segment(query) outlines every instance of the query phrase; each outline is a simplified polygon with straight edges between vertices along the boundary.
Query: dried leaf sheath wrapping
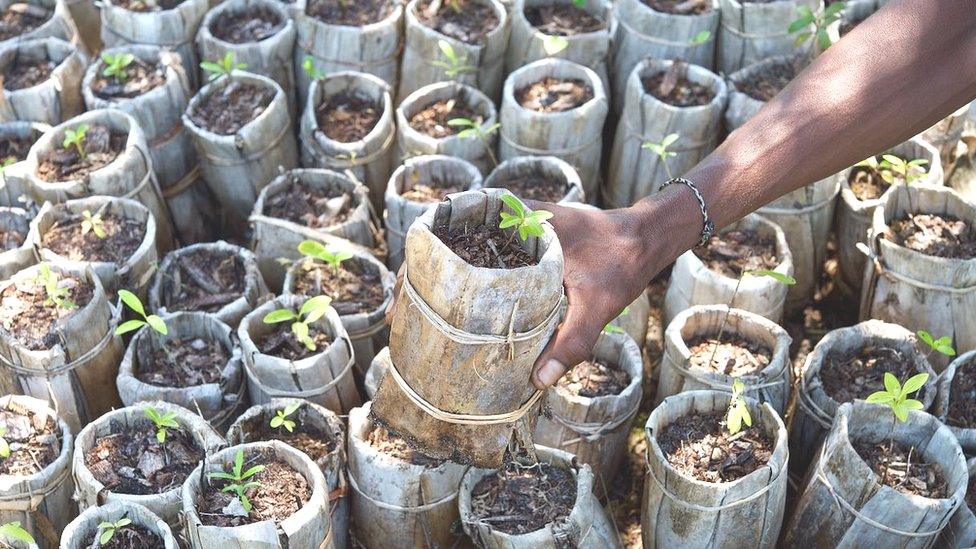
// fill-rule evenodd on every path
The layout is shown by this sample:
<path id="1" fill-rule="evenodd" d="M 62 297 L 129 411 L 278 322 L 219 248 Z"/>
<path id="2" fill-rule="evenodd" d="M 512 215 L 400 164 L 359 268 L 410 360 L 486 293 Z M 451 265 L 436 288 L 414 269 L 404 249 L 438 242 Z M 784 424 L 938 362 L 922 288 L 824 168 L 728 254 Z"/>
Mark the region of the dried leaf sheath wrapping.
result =
<path id="1" fill-rule="evenodd" d="M 141 505 L 125 501 L 112 501 L 104 505 L 87 509 L 64 528 L 61 536 L 63 541 L 61 546 L 70 549 L 78 549 L 90 547 L 99 532 L 99 524 L 103 522 L 114 522 L 123 517 L 130 519 L 133 525 L 142 527 L 159 537 L 164 545 L 160 549 L 178 549 L 179 545 L 172 529 L 162 520 L 158 516 Z"/>
<path id="2" fill-rule="evenodd" d="M 504 270 L 473 267 L 449 250 L 430 230 L 443 225 L 459 229 L 466 224 L 497 226 L 501 204 L 499 189 L 456 193 L 418 218 L 407 233 L 405 284 L 395 301 L 390 346 L 392 361 L 408 385 L 430 404 L 446 412 L 479 415 L 505 414 L 517 410 L 536 393 L 530 379 L 533 364 L 554 331 L 553 311 L 559 307 L 562 297 L 563 260 L 561 247 L 551 227 L 546 224 L 544 237 L 529 239 L 524 248 L 539 260 L 538 265 Z M 487 466 L 498 466 L 513 429 L 513 423 L 480 426 L 460 425 L 439 421 L 414 405 L 388 374 L 382 381 L 373 403 L 373 414 L 394 431 L 413 440 L 429 455 Z M 473 334 L 493 336 L 504 339 L 512 328 L 515 333 L 538 332 L 533 338 L 512 343 L 465 344 L 454 341 L 426 317 L 406 293 L 407 280 L 435 314 L 452 327 Z"/>

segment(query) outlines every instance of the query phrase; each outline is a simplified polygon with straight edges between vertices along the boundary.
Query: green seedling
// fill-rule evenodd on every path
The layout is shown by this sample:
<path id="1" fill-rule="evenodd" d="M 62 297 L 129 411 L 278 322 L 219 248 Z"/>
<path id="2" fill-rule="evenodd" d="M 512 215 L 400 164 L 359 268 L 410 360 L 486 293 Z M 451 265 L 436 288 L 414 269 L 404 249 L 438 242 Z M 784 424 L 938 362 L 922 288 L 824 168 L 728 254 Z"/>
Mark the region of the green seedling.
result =
<path id="1" fill-rule="evenodd" d="M 44 287 L 46 296 L 47 296 L 43 304 L 49 306 L 53 304 L 57 307 L 67 310 L 76 308 L 76 303 L 66 298 L 70 293 L 69 289 L 61 285 L 61 279 L 58 273 L 54 272 L 47 263 L 41 263 L 38 267 L 38 273 L 36 278 L 36 282 Z"/>
<path id="2" fill-rule="evenodd" d="M 847 5 L 843 2 L 835 2 L 816 14 L 807 6 L 801 5 L 797 7 L 798 18 L 791 23 L 788 28 L 788 34 L 796 34 L 795 43 L 798 47 L 812 38 L 810 54 L 812 58 L 815 51 L 815 46 L 824 51 L 832 45 L 832 40 L 827 30 L 830 25 L 840 19 L 841 13 Z M 813 30 L 808 29 L 813 24 Z"/>
<path id="3" fill-rule="evenodd" d="M 7 431 L 5 427 L 0 427 L 0 458 L 8 458 L 11 454 L 11 450 L 10 446 L 8 442 L 5 438 Z"/>
<path id="4" fill-rule="evenodd" d="M 680 137 L 678 133 L 671 133 L 664 137 L 661 142 L 657 143 L 648 141 L 643 143 L 641 146 L 642 149 L 649 150 L 659 157 L 664 166 L 669 179 L 674 178 L 668 163 L 668 159 L 677 155 L 677 153 L 669 150 L 669 147 L 675 143 Z"/>
<path id="5" fill-rule="evenodd" d="M 335 274 L 338 276 L 343 262 L 353 257 L 353 253 L 342 250 L 338 250 L 334 252 L 329 251 L 325 246 L 318 242 L 310 240 L 305 240 L 298 245 L 298 251 L 309 258 L 320 260 L 331 266 Z"/>
<path id="6" fill-rule="evenodd" d="M 573 3 L 576 7 L 581 8 L 585 7 L 586 4 L 586 0 L 573 0 Z"/>
<path id="7" fill-rule="evenodd" d="M 303 59 L 302 64 L 302 68 L 311 80 L 322 80 L 325 76 L 325 72 L 315 68 L 314 59 L 311 55 L 306 55 Z"/>
<path id="8" fill-rule="evenodd" d="M 74 147 L 81 158 L 85 158 L 86 156 L 83 145 L 89 126 L 88 124 L 81 124 L 72 129 L 66 129 L 64 138 L 62 144 L 62 148 L 67 149 Z"/>
<path id="9" fill-rule="evenodd" d="M 726 415 L 726 428 L 731 435 L 734 435 L 741 431 L 743 423 L 748 427 L 752 427 L 752 418 L 744 397 L 745 385 L 740 379 L 734 379 L 732 385 L 732 395 Z"/>
<path id="10" fill-rule="evenodd" d="M 0 537 L 7 540 L 18 541 L 30 544 L 36 543 L 32 535 L 24 529 L 19 521 L 14 521 L 0 525 Z"/>
<path id="11" fill-rule="evenodd" d="M 90 210 L 85 210 L 82 212 L 83 218 L 81 225 L 81 232 L 83 236 L 91 232 L 98 238 L 101 239 L 105 238 L 107 234 L 104 228 L 104 221 L 100 213 L 93 214 Z"/>
<path id="12" fill-rule="evenodd" d="M 603 333 L 612 334 L 625 334 L 626 332 L 624 329 L 617 325 L 612 323 L 616 321 L 629 314 L 629 306 L 624 308 L 614 321 L 605 325 L 602 331 Z"/>
<path id="13" fill-rule="evenodd" d="M 882 154 L 882 160 L 877 164 L 876 169 L 883 180 L 890 184 L 894 184 L 896 175 L 901 176 L 906 185 L 910 185 L 924 176 L 926 172 L 924 166 L 928 164 L 927 159 L 916 159 L 907 161 L 893 154 Z"/>
<path id="14" fill-rule="evenodd" d="M 462 75 L 476 72 L 476 67 L 467 64 L 467 58 L 461 58 L 450 43 L 444 40 L 439 40 L 438 45 L 444 59 L 434 61 L 433 65 L 442 69 L 447 77 L 452 80 L 456 80 Z"/>
<path id="15" fill-rule="evenodd" d="M 956 351 L 952 345 L 952 338 L 949 336 L 944 336 L 937 339 L 928 332 L 924 330 L 919 330 L 916 334 L 930 349 L 926 356 L 930 356 L 932 351 L 937 352 L 949 357 L 956 356 Z"/>
<path id="16" fill-rule="evenodd" d="M 256 465 L 244 471 L 244 454 L 243 450 L 238 450 L 235 457 L 232 473 L 227 473 L 223 471 L 215 471 L 208 473 L 208 477 L 212 479 L 218 479 L 232 481 L 221 489 L 222 492 L 233 492 L 237 497 L 246 512 L 250 513 L 253 507 L 250 501 L 246 495 L 246 491 L 250 489 L 259 487 L 262 483 L 248 479 L 265 469 L 265 465 Z"/>
<path id="17" fill-rule="evenodd" d="M 308 350 L 315 351 L 317 347 L 314 341 L 309 335 L 309 325 L 321 318 L 328 312 L 332 301 L 330 297 L 321 295 L 309 299 L 304 302 L 297 313 L 287 308 L 274 310 L 265 315 L 263 322 L 267 324 L 273 324 L 285 322 L 291 322 L 291 331 L 301 343 L 305 345 Z"/>
<path id="18" fill-rule="evenodd" d="M 889 372 L 885 372 L 884 379 L 885 390 L 875 392 L 867 397 L 866 402 L 881 405 L 888 406 L 899 421 L 904 422 L 908 421 L 909 410 L 921 410 L 925 407 L 922 402 L 908 397 L 913 393 L 921 389 L 928 380 L 929 373 L 920 373 L 911 377 L 902 385 L 896 377 Z"/>
<path id="19" fill-rule="evenodd" d="M 99 523 L 98 528 L 99 532 L 98 537 L 98 542 L 100 546 L 106 545 L 114 536 L 118 530 L 132 523 L 131 519 L 125 517 L 113 522 L 106 521 Z"/>
<path id="20" fill-rule="evenodd" d="M 142 303 L 137 296 L 130 291 L 123 289 L 118 291 L 119 297 L 126 306 L 142 318 L 129 320 L 119 325 L 115 331 L 116 335 L 121 335 L 138 329 L 147 325 L 160 335 L 164 335 L 168 334 L 168 329 L 162 318 L 154 314 L 147 315 Z"/>
<path id="21" fill-rule="evenodd" d="M 247 68 L 247 64 L 236 62 L 235 55 L 231 52 L 227 52 L 224 57 L 217 61 L 204 61 L 200 63 L 200 67 L 208 74 L 208 81 L 212 82 L 223 76 L 229 75 L 235 70 L 239 70 Z"/>
<path id="22" fill-rule="evenodd" d="M 105 65 L 102 74 L 107 77 L 114 77 L 120 82 L 125 82 L 128 77 L 127 68 L 132 64 L 135 59 L 134 55 L 130 53 L 122 53 L 116 54 L 102 53 L 101 58 Z"/>
<path id="23" fill-rule="evenodd" d="M 284 427 L 289 433 L 293 432 L 296 425 L 295 421 L 288 418 L 298 410 L 302 403 L 296 403 L 288 405 L 283 409 L 277 411 L 275 416 L 270 421 L 270 427 L 274 429 Z"/>
<path id="24" fill-rule="evenodd" d="M 161 444 L 165 443 L 168 433 L 168 429 L 178 429 L 179 425 L 176 420 L 176 412 L 161 412 L 152 407 L 146 407 L 143 411 L 146 416 L 152 421 L 156 428 L 156 439 Z"/>
<path id="25" fill-rule="evenodd" d="M 515 227 L 518 235 L 522 241 L 526 241 L 530 236 L 541 237 L 544 233 L 542 222 L 554 217 L 552 213 L 544 210 L 533 211 L 528 209 L 516 196 L 510 193 L 501 194 L 501 199 L 513 213 L 502 211 L 500 215 L 501 220 L 499 225 L 500 229 Z"/>
<path id="26" fill-rule="evenodd" d="M 498 162 L 490 143 L 489 136 L 500 128 L 500 124 L 496 123 L 486 127 L 480 120 L 476 121 L 465 118 L 455 118 L 447 121 L 447 125 L 458 128 L 464 128 L 456 135 L 463 139 L 470 139 L 475 138 L 479 139 L 491 159 L 493 166 L 497 166 Z"/>

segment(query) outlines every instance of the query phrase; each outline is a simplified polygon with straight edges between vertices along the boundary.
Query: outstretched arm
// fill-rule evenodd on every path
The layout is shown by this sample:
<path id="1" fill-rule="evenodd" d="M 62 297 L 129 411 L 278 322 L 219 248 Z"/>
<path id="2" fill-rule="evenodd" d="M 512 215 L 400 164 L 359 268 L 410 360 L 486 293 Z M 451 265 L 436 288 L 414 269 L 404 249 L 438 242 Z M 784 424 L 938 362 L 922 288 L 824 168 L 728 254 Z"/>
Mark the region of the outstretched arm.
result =
<path id="1" fill-rule="evenodd" d="M 748 122 L 684 176 L 698 184 L 717 228 L 726 226 L 784 194 L 828 176 L 923 131 L 976 97 L 976 0 L 893 0 L 818 58 Z M 532 205 L 555 212 L 553 223 L 562 243 L 566 263 L 565 284 L 569 300 L 569 314 L 539 359 L 532 381 L 540 388 L 553 384 L 567 368 L 587 359 L 602 328 L 639 295 L 653 276 L 697 243 L 703 223 L 698 205 L 689 188 L 674 184 L 626 209 L 595 212 L 549 205 Z"/>

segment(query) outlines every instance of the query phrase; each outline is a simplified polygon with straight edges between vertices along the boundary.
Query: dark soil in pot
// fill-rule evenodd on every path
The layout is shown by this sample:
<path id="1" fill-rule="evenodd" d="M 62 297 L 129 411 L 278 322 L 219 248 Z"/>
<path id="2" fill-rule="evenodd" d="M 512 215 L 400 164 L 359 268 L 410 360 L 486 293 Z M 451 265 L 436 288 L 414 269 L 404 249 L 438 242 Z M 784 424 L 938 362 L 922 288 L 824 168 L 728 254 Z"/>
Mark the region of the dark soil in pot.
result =
<path id="1" fill-rule="evenodd" d="M 686 476 L 706 482 L 729 482 L 746 476 L 768 463 L 775 443 L 757 427 L 747 427 L 731 436 L 725 428 L 723 413 L 705 414 L 692 414 L 679 418 L 657 434 L 657 440 L 663 453 L 670 464 Z"/>
<path id="2" fill-rule="evenodd" d="M 115 76 L 105 76 L 102 71 L 98 72 L 92 82 L 91 87 L 93 93 L 98 97 L 106 100 L 134 98 L 164 84 L 166 80 L 163 67 L 158 63 L 151 64 L 135 58 L 125 69 L 126 77 L 122 80 Z"/>
<path id="3" fill-rule="evenodd" d="M 858 200 L 870 200 L 879 199 L 893 183 L 904 183 L 904 178 L 901 174 L 880 166 L 874 167 L 867 165 L 857 165 L 852 168 L 848 177 L 849 186 Z M 914 166 L 910 168 L 911 172 L 920 175 L 926 173 L 926 166 Z M 900 158 L 907 163 L 916 159 L 902 157 L 889 152 L 888 154 Z M 885 181 L 884 177 L 892 177 L 892 183 Z"/>
<path id="4" fill-rule="evenodd" d="M 771 361 L 772 355 L 771 350 L 762 345 L 735 335 L 726 333 L 720 342 L 713 337 L 697 337 L 688 343 L 690 354 L 689 361 L 692 367 L 718 372 L 730 376 L 737 377 L 756 374 L 768 366 Z"/>
<path id="5" fill-rule="evenodd" d="M 920 452 L 914 447 L 890 440 L 876 443 L 866 443 L 858 441 L 852 441 L 854 449 L 873 471 L 881 483 L 902 493 L 929 498 L 940 499 L 948 496 L 948 486 L 943 474 L 938 465 L 926 462 Z"/>
<path id="6" fill-rule="evenodd" d="M 165 547 L 164 542 L 159 536 L 145 527 L 132 523 L 117 529 L 110 540 L 106 544 L 94 543 L 88 547 L 96 547 L 100 549 L 161 549 Z M 86 535 L 86 539 L 96 540 L 100 534 L 102 532 L 96 528 L 88 531 Z"/>
<path id="7" fill-rule="evenodd" d="M 199 337 L 187 337 L 169 341 L 164 346 L 160 341 L 148 352 L 140 352 L 136 372 L 136 378 L 145 383 L 165 387 L 191 387 L 211 383 L 219 383 L 221 379 L 221 371 L 230 358 L 230 354 L 221 343 Z M 149 332 L 147 337 L 156 337 L 155 332 Z M 150 345 L 144 344 L 139 350 L 145 350 Z"/>
<path id="8" fill-rule="evenodd" d="M 487 34 L 499 25 L 498 17 L 491 5 L 487 2 L 476 0 L 455 0 L 441 2 L 439 9 L 435 12 L 430 12 L 431 5 L 437 0 L 422 0 L 417 5 L 417 10 L 416 14 L 420 22 L 440 33 L 466 43 L 473 44 L 477 43 Z"/>
<path id="9" fill-rule="evenodd" d="M 127 10 L 137 12 L 154 12 L 170 10 L 175 8 L 182 4 L 184 0 L 113 0 L 112 3 Z"/>
<path id="10" fill-rule="evenodd" d="M 594 32 L 598 31 L 606 27 L 606 22 L 592 15 L 583 9 L 572 4 L 555 4 L 549 5 L 526 7 L 524 11 L 525 16 L 529 23 L 539 31 L 547 35 L 572 36 Z"/>
<path id="11" fill-rule="evenodd" d="M 36 140 L 36 136 L 17 137 L 13 135 L 8 137 L 0 137 L 0 161 L 3 165 L 7 165 L 24 160 L 27 156 L 29 150 Z"/>
<path id="12" fill-rule="evenodd" d="M 300 342 L 292 331 L 288 322 L 284 322 L 273 325 L 273 330 L 262 336 L 255 338 L 254 342 L 261 353 L 272 356 L 292 361 L 299 360 L 321 353 L 332 341 L 328 334 L 313 326 L 309 326 L 309 336 L 314 342 L 317 349 L 311 350 Z"/>
<path id="13" fill-rule="evenodd" d="M 59 275 L 59 286 L 68 289 L 68 293 L 62 298 L 75 304 L 74 308 L 63 307 L 49 301 L 43 281 L 36 281 L 31 287 L 25 282 L 12 283 L 0 293 L 0 326 L 12 335 L 18 343 L 31 350 L 43 350 L 51 348 L 61 340 L 54 329 L 57 324 L 71 316 L 79 309 L 87 305 L 93 297 L 94 286 L 76 277 Z"/>
<path id="14" fill-rule="evenodd" d="M 212 132 L 222 135 L 231 135 L 256 118 L 269 106 L 275 95 L 275 91 L 268 87 L 254 85 L 237 81 L 233 81 L 226 85 L 213 91 L 195 105 L 190 114 L 190 118 L 195 124 Z"/>
<path id="15" fill-rule="evenodd" d="M 516 180 L 503 181 L 497 180 L 493 182 L 496 186 L 507 189 L 519 198 L 527 200 L 534 200 L 546 202 L 557 202 L 562 199 L 566 195 L 567 191 L 566 185 L 562 182 L 539 176 L 523 176 Z"/>
<path id="16" fill-rule="evenodd" d="M 308 296 L 325 295 L 333 299 L 331 305 L 340 316 L 375 311 L 384 303 L 385 295 L 379 273 L 371 268 L 365 268 L 362 263 L 353 259 L 343 262 L 338 272 L 330 266 L 319 262 L 306 262 L 295 281 L 293 292 Z"/>
<path id="17" fill-rule="evenodd" d="M 85 455 L 85 464 L 95 479 L 105 485 L 105 489 L 121 494 L 138 495 L 161 494 L 179 487 L 204 456 L 204 452 L 189 434 L 180 429 L 168 428 L 165 443 L 161 444 L 157 440 L 155 426 L 147 419 L 137 421 L 133 426 L 127 427 L 114 420 L 111 424 L 112 434 L 98 438 Z"/>
<path id="18" fill-rule="evenodd" d="M 714 98 L 715 94 L 710 87 L 690 81 L 680 70 L 676 69 L 675 71 L 663 71 L 641 79 L 645 91 L 663 102 L 676 107 L 690 107 L 708 105 Z"/>
<path id="19" fill-rule="evenodd" d="M 326 457 L 335 449 L 336 445 L 329 434 L 295 417 L 290 418 L 297 421 L 293 431 L 289 432 L 284 428 L 273 429 L 269 425 L 270 418 L 262 417 L 263 420 L 256 430 L 253 425 L 248 431 L 250 441 L 266 441 L 277 440 L 285 443 L 303 452 L 316 462 Z"/>
<path id="20" fill-rule="evenodd" d="M 401 193 L 400 196 L 409 201 L 421 203 L 436 203 L 442 201 L 447 195 L 465 190 L 464 188 L 453 184 L 449 184 L 434 178 L 425 182 L 420 182 L 416 183 L 409 189 Z"/>
<path id="21" fill-rule="evenodd" d="M 591 359 L 576 365 L 564 374 L 556 383 L 556 389 L 574 395 L 591 398 L 595 397 L 619 395 L 630 384 L 630 378 L 627 372 L 620 370 L 617 365 L 611 365 L 607 362 L 595 359 Z"/>
<path id="22" fill-rule="evenodd" d="M 136 251 L 143 242 L 146 232 L 145 224 L 134 220 L 112 214 L 102 214 L 102 225 L 106 234 L 105 238 L 100 238 L 91 231 L 83 235 L 81 228 L 83 220 L 82 216 L 70 216 L 58 221 L 41 236 L 41 246 L 71 261 L 104 262 L 122 264 Z"/>
<path id="23" fill-rule="evenodd" d="M 11 229 L 7 230 L 0 229 L 0 250 L 7 251 L 20 247 L 26 239 L 26 234 L 16 230 Z"/>
<path id="24" fill-rule="evenodd" d="M 595 98 L 592 88 L 581 80 L 547 77 L 516 91 L 516 98 L 520 105 L 527 109 L 545 113 L 561 112 L 574 109 Z"/>
<path id="25" fill-rule="evenodd" d="M 568 518 L 576 502 L 576 480 L 570 471 L 550 464 L 541 462 L 531 467 L 523 467 L 514 463 L 481 479 L 472 490 L 471 503 L 471 512 L 474 519 L 489 522 L 494 529 L 513 535 L 523 534 L 536 531 L 555 521 Z"/>
<path id="26" fill-rule="evenodd" d="M 9 5 L 0 17 L 0 41 L 20 36 L 42 25 L 51 18 L 54 12 L 38 5 L 18 2 Z"/>
<path id="27" fill-rule="evenodd" d="M 358 27 L 378 22 L 388 17 L 393 11 L 394 3 L 388 0 L 313 0 L 308 6 L 305 13 L 328 24 Z"/>
<path id="28" fill-rule="evenodd" d="M 950 386 L 949 403 L 946 419 L 948 425 L 961 428 L 976 428 L 976 360 L 972 360 L 960 366 L 956 370 Z"/>
<path id="29" fill-rule="evenodd" d="M 890 347 L 869 345 L 854 352 L 829 354 L 819 373 L 825 392 L 838 403 L 851 402 L 857 399 L 864 399 L 874 392 L 884 390 L 884 373 L 890 372 L 903 383 L 916 372 L 911 358 L 900 351 Z M 921 398 L 927 388 L 923 387 L 915 398 Z"/>
<path id="30" fill-rule="evenodd" d="M 707 0 L 642 0 L 642 3 L 656 11 L 666 13 L 680 15 L 695 15 L 705 13 L 712 9 L 711 3 Z"/>
<path id="31" fill-rule="evenodd" d="M 482 225 L 474 227 L 466 227 L 451 229 L 445 225 L 434 229 L 432 233 L 457 255 L 474 267 L 511 269 L 520 267 L 536 265 L 539 261 L 524 250 L 517 241 L 517 234 L 492 227 Z"/>
<path id="32" fill-rule="evenodd" d="M 333 226 L 343 223 L 354 210 L 353 197 L 349 194 L 338 189 L 331 189 L 307 185 L 299 181 L 295 181 L 287 189 L 268 198 L 265 208 L 265 215 L 270 217 L 283 219 L 312 228 L 324 228 Z"/>
<path id="33" fill-rule="evenodd" d="M 3 77 L 4 88 L 9 91 L 15 91 L 32 87 L 42 83 L 48 79 L 58 64 L 49 60 L 43 60 L 41 61 L 22 62 L 16 61 L 4 72 Z"/>
<path id="34" fill-rule="evenodd" d="M 976 232 L 970 224 L 952 216 L 943 216 L 932 214 L 908 214 L 891 222 L 886 237 L 901 246 L 927 255 L 944 258 L 966 260 L 976 258 Z"/>
<path id="35" fill-rule="evenodd" d="M 353 94 L 345 93 L 329 98 L 316 107 L 316 119 L 319 129 L 331 139 L 341 142 L 346 143 L 362 140 L 372 131 L 380 119 L 383 111 L 371 101 Z"/>
<path id="36" fill-rule="evenodd" d="M 259 486 L 247 490 L 246 494 L 253 507 L 250 513 L 245 513 L 233 493 L 223 492 L 219 490 L 233 481 L 213 479 L 204 482 L 205 487 L 202 499 L 196 503 L 201 522 L 205 525 L 228 527 L 239 526 L 267 520 L 280 522 L 297 512 L 311 497 L 312 489 L 305 477 L 284 462 L 262 453 L 256 453 L 245 458 L 243 471 L 262 464 L 265 468 L 249 479 L 258 482 Z M 232 468 L 230 464 L 223 469 L 230 474 Z"/>
<path id="37" fill-rule="evenodd" d="M 414 465 L 433 468 L 441 465 L 444 461 L 426 455 L 410 446 L 405 439 L 399 437 L 389 432 L 386 428 L 376 424 L 366 437 L 366 441 L 370 446 L 383 453 Z"/>
<path id="38" fill-rule="evenodd" d="M 86 130 L 82 145 L 83 154 L 74 146 L 56 148 L 45 153 L 45 157 L 41 159 L 36 172 L 37 177 L 47 182 L 54 182 L 84 179 L 93 172 L 114 162 L 118 156 L 124 152 L 128 134 L 110 131 L 108 127 L 100 125 L 92 125 Z"/>
<path id="39" fill-rule="evenodd" d="M 745 270 L 774 270 L 779 263 L 776 253 L 775 239 L 771 236 L 765 236 L 752 229 L 737 230 L 733 229 L 712 236 L 706 246 L 694 249 L 693 253 L 711 270 L 731 278 L 739 278 Z"/>
<path id="40" fill-rule="evenodd" d="M 458 102 L 455 98 L 446 100 L 440 100 L 427 105 L 420 111 L 410 117 L 409 124 L 412 129 L 438 139 L 455 135 L 460 132 L 463 128 L 448 125 L 448 121 L 459 118 L 466 119 L 481 123 L 483 117 L 473 109 L 466 105 Z"/>
<path id="41" fill-rule="evenodd" d="M 242 261 L 237 255 L 227 252 L 216 252 L 208 250 L 198 250 L 181 254 L 176 262 L 180 275 L 180 287 L 174 287 L 172 283 L 164 284 L 162 301 L 167 308 L 173 311 L 199 311 L 212 313 L 239 298 L 245 289 L 245 269 Z M 172 280 L 173 276 L 167 276 L 167 280 Z"/>
<path id="42" fill-rule="evenodd" d="M 741 91 L 754 99 L 764 102 L 770 100 L 786 86 L 803 68 L 804 61 L 780 61 L 767 66 L 757 74 L 753 75 L 747 80 L 735 82 L 737 88 Z"/>
<path id="43" fill-rule="evenodd" d="M 0 426 L 5 430 L 2 436 L 7 442 L 10 448 L 10 455 L 0 461 L 0 475 L 8 475 L 26 477 L 38 473 L 55 461 L 60 453 L 62 436 L 55 417 L 49 415 L 42 429 L 35 429 L 34 413 L 30 411 L 21 414 L 8 410 L 0 410 Z"/>
<path id="44" fill-rule="evenodd" d="M 284 23 L 278 14 L 269 9 L 260 6 L 249 8 L 245 11 L 230 12 L 226 11 L 221 14 L 211 23 L 210 32 L 217 38 L 226 42 L 237 44 L 261 41 L 272 36 L 284 27 Z"/>

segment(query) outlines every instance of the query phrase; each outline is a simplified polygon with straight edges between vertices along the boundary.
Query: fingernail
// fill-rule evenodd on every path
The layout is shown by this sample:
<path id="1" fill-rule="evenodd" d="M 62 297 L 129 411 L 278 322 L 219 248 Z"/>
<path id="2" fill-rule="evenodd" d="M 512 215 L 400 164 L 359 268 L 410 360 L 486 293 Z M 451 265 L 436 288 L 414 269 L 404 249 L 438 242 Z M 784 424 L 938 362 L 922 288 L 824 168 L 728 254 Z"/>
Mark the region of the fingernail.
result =
<path id="1" fill-rule="evenodd" d="M 565 372 L 565 368 L 558 360 L 550 359 L 543 366 L 536 370 L 534 378 L 535 384 L 538 389 L 544 389 L 554 384 L 561 376 Z"/>

